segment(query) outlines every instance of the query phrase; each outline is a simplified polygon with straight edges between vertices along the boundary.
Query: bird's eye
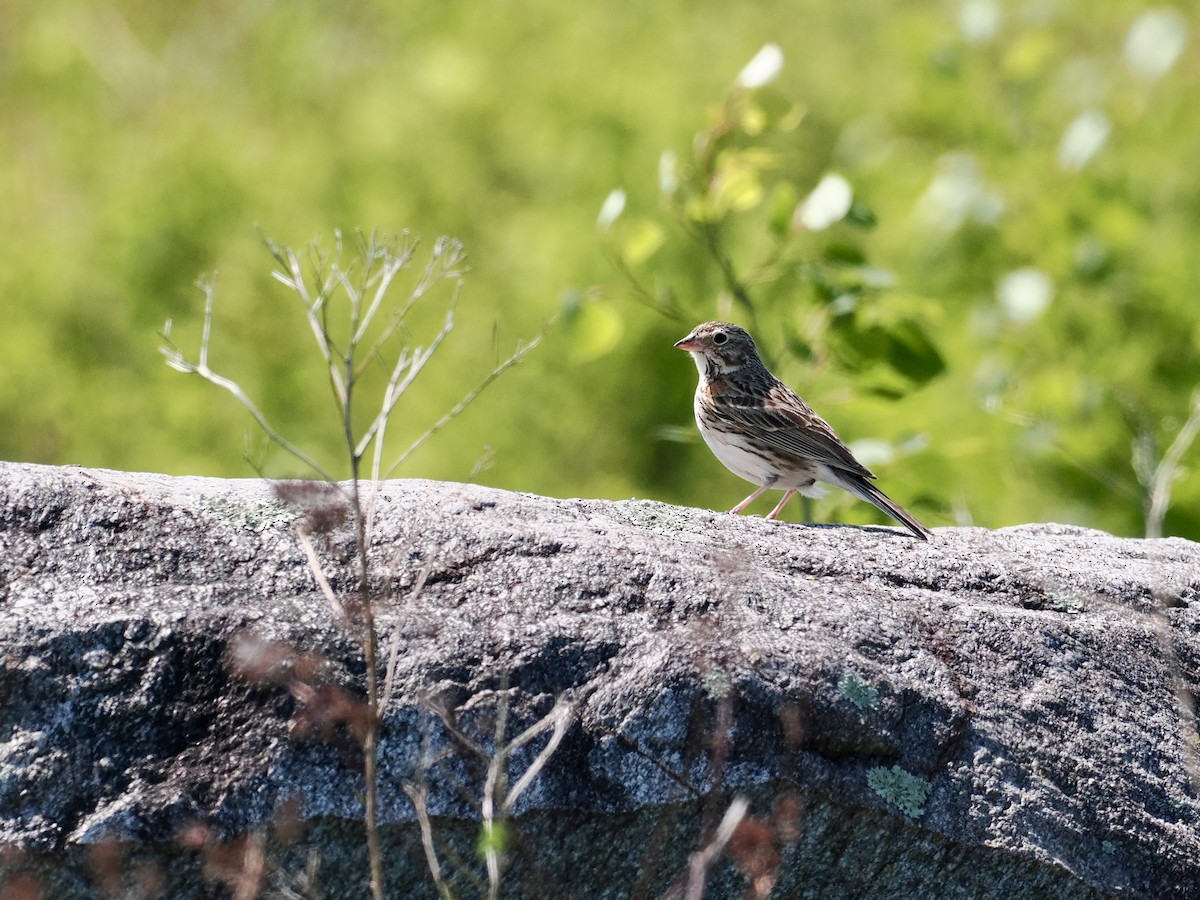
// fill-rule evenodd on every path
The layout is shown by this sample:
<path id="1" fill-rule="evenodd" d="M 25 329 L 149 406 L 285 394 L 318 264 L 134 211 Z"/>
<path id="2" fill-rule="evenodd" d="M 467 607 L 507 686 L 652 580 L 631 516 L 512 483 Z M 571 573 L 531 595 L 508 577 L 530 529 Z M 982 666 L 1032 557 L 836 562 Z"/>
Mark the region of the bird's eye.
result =
<path id="1" fill-rule="evenodd" d="M 713 336 L 713 343 L 716 345 L 724 345 L 728 340 L 728 335 L 724 332 L 718 331 Z"/>

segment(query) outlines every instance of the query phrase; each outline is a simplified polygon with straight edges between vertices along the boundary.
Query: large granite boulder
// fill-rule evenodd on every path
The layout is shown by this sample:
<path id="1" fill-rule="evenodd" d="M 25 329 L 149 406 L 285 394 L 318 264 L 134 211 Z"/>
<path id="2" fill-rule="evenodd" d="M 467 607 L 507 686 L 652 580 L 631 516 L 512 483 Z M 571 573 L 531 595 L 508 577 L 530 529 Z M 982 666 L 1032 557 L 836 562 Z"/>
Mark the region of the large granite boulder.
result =
<path id="1" fill-rule="evenodd" d="M 682 897 L 703 869 L 707 897 L 1200 897 L 1200 749 L 1192 703 L 1200 690 L 1200 546 L 1180 539 L 1135 540 L 1059 525 L 942 529 L 926 544 L 894 528 L 806 526 L 638 501 L 563 500 L 416 479 L 382 484 L 368 541 L 387 695 L 379 750 L 382 835 L 389 897 L 436 896 L 426 847 L 433 849 L 450 890 L 470 897 L 486 885 L 485 849 L 502 850 L 501 897 Z M 361 610 L 355 605 L 354 534 L 320 490 L 271 484 L 0 463 L 0 882 L 27 896 L 366 896 L 369 876 L 363 834 Z M 492 796 L 497 827 L 480 826 L 483 797 Z M 323 593 L 308 562 L 307 542 L 330 584 Z"/>

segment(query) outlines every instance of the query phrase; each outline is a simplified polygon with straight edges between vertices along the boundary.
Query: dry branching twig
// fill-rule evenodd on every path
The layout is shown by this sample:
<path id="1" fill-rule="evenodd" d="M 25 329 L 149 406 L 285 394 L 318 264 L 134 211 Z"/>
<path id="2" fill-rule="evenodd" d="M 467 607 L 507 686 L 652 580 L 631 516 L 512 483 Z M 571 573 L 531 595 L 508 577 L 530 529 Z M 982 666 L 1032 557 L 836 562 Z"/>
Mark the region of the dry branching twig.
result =
<path id="1" fill-rule="evenodd" d="M 397 408 L 451 332 L 466 260 L 460 242 L 440 237 L 406 298 L 389 307 L 386 300 L 400 273 L 411 265 L 418 243 L 408 235 L 357 234 L 357 256 L 347 266 L 342 263 L 343 245 L 338 233 L 332 255 L 312 245 L 305 260 L 295 250 L 265 241 L 279 268 L 272 276 L 299 300 L 324 368 L 345 447 L 349 482 L 339 486 L 328 469 L 277 430 L 237 382 L 216 372 L 209 363 L 215 290 L 212 281 L 201 282 L 206 301 L 199 357 L 192 362 L 170 341 L 170 321 L 163 330 L 163 352 L 171 368 L 200 377 L 233 395 L 254 419 L 267 438 L 329 484 L 325 490 L 292 485 L 280 489 L 277 496 L 306 508 L 306 516 L 293 529 L 316 583 L 338 623 L 356 638 L 364 655 L 367 681 L 365 707 L 338 686 L 315 686 L 301 677 L 288 681 L 289 688 L 305 705 L 308 727 L 320 733 L 336 723 L 348 726 L 362 744 L 365 787 L 363 797 L 372 894 L 378 900 L 386 896 L 379 834 L 377 761 L 382 712 L 394 692 L 400 633 L 395 631 L 382 680 L 380 642 L 377 632 L 371 542 L 381 477 L 389 477 L 426 441 L 456 417 L 498 377 L 521 360 L 540 342 L 541 334 L 495 366 L 476 387 L 416 439 L 383 471 L 388 429 Z M 310 536 L 332 530 L 348 518 L 354 537 L 353 590 L 348 597 L 339 596 Z M 452 285 L 442 326 L 426 346 L 393 346 L 414 306 L 443 281 Z M 369 366 L 391 358 L 383 391 L 365 425 L 359 424 L 357 396 Z M 446 889 L 428 839 L 427 858 L 440 891 Z M 549 751 L 535 759 L 535 775 L 562 736 L 556 728 Z M 488 858 L 490 880 L 499 885 L 499 855 Z M 409 602 L 419 595 L 429 574 L 427 570 L 417 577 Z M 249 856 L 246 871 L 262 876 Z M 372 482 L 369 497 L 362 491 L 364 478 Z M 528 785 L 528 778 L 517 783 L 518 793 Z M 488 802 L 494 805 L 504 792 L 498 791 Z M 425 793 L 409 793 L 424 804 Z"/>

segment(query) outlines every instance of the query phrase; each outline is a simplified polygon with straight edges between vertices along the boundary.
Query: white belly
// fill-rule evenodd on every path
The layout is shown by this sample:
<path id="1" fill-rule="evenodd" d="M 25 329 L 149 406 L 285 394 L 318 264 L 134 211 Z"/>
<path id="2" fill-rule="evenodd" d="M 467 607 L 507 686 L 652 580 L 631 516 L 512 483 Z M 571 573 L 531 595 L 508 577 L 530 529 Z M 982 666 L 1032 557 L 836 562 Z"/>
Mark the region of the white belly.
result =
<path id="1" fill-rule="evenodd" d="M 757 486 L 771 483 L 772 487 L 779 489 L 795 489 L 804 496 L 823 497 L 828 491 L 813 484 L 814 473 L 811 467 L 785 471 L 779 469 L 759 455 L 746 449 L 742 437 L 704 427 L 699 412 L 699 391 L 696 403 L 696 420 L 703 439 L 721 463 L 733 473 Z"/>
<path id="2" fill-rule="evenodd" d="M 720 432 L 702 428 L 701 433 L 706 443 L 721 463 L 738 476 L 757 485 L 765 484 L 778 472 L 759 456 L 744 449 L 736 438 Z"/>

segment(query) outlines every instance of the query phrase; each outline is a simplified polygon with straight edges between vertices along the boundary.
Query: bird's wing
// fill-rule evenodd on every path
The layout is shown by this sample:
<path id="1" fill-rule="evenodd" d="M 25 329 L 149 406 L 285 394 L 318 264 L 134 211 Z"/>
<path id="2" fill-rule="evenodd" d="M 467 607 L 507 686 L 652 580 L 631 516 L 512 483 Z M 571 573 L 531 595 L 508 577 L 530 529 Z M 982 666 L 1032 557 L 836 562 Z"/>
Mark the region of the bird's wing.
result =
<path id="1" fill-rule="evenodd" d="M 723 391 L 716 399 L 731 422 L 780 452 L 813 461 L 863 478 L 874 479 L 874 474 L 855 459 L 850 450 L 827 423 L 787 386 L 776 380 L 765 396 L 738 391 Z"/>

